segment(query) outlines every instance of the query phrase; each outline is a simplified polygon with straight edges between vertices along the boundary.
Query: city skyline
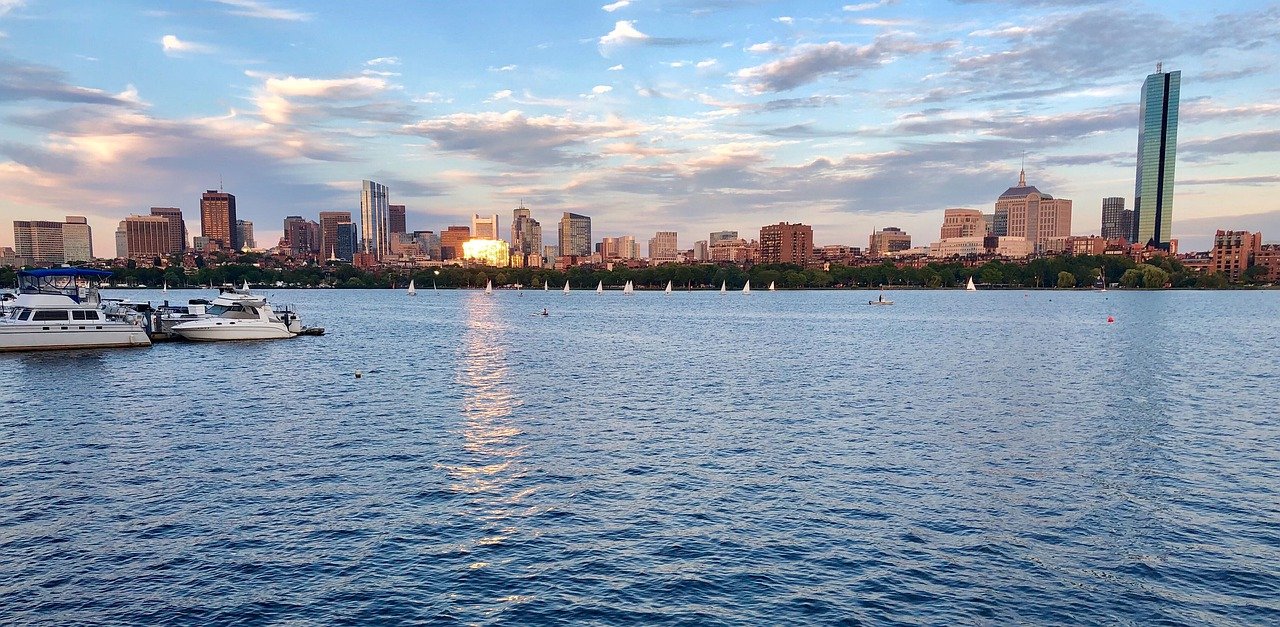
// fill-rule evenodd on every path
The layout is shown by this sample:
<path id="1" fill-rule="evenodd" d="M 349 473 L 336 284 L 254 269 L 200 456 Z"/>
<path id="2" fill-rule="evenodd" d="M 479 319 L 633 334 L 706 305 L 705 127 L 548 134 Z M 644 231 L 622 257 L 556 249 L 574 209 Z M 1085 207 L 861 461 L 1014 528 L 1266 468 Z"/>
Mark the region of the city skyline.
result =
<path id="1" fill-rule="evenodd" d="M 60 220 L 65 215 L 85 215 L 94 230 L 94 250 L 112 250 L 115 224 L 152 206 L 182 207 L 195 234 L 199 190 L 221 188 L 236 195 L 241 216 L 259 223 L 258 242 L 275 242 L 284 216 L 358 210 L 361 178 L 386 184 L 395 203 L 407 205 L 409 226 L 437 230 L 473 214 L 505 214 L 522 202 L 545 221 L 566 212 L 592 216 L 595 237 L 725 229 L 747 232 L 784 220 L 814 225 L 815 244 L 859 244 L 875 227 L 890 224 L 918 233 L 932 232 L 947 207 L 989 209 L 998 191 L 1012 185 L 1024 154 L 1030 179 L 1075 203 L 1071 233 L 1097 233 L 1102 198 L 1132 196 L 1141 83 L 1158 62 L 1183 73 L 1173 236 L 1184 250 L 1207 249 L 1216 227 L 1277 231 L 1280 209 L 1267 191 L 1278 184 L 1274 57 L 1280 10 L 1264 2 L 1241 2 L 1220 13 L 1189 2 L 1131 6 L 1098 1 L 1082 9 L 1002 3 L 884 2 L 849 4 L 647 2 L 447 6 L 412 12 L 376 2 L 361 15 L 387 33 L 373 41 L 340 36 L 349 17 L 331 8 L 281 2 L 181 2 L 170 5 L 27 2 L 0 4 L 0 122 L 5 130 L 0 156 L 6 220 Z M 512 27 L 539 26 L 513 41 Z M 12 245 L 12 234 L 0 231 L 0 245 Z M 1153 33 L 1136 41 L 1124 33 Z"/>

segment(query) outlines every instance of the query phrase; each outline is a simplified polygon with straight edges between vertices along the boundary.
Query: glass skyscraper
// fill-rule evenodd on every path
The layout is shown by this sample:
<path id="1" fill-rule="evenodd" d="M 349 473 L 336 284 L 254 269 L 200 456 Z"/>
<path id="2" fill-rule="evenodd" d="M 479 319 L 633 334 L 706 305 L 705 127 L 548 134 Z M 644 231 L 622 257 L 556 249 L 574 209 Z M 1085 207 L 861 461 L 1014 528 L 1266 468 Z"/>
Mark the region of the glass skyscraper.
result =
<path id="1" fill-rule="evenodd" d="M 564 256 L 588 256 L 592 255 L 591 221 L 590 217 L 572 213 L 564 212 L 559 225 L 559 255 Z"/>
<path id="2" fill-rule="evenodd" d="M 1180 79 L 1180 71 L 1164 73 L 1157 66 L 1157 72 L 1148 76 L 1143 85 L 1141 98 L 1133 224 L 1134 243 L 1149 245 L 1168 250 L 1170 244 L 1175 170 Z"/>
<path id="3" fill-rule="evenodd" d="M 380 260 L 389 255 L 390 250 L 388 190 L 386 186 L 365 179 L 362 184 L 360 211 L 360 220 L 361 236 L 360 251 L 374 255 L 375 259 Z"/>

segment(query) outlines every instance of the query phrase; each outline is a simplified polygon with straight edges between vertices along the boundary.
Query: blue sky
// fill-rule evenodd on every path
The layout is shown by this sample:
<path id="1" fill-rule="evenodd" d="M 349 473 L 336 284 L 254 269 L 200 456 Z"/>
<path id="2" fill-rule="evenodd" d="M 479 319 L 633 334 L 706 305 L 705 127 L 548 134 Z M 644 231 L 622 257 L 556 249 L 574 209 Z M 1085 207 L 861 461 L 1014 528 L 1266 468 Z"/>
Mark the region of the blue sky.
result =
<path id="1" fill-rule="evenodd" d="M 1185 249 L 1205 249 L 1214 228 L 1247 228 L 1280 235 L 1280 124 L 1280 6 L 1270 2 L 1116 2 L 1083 0 L 770 2 L 743 0 L 623 0 L 616 2 L 298 2 L 291 0 L 191 0 L 160 3 L 0 0 L 0 215 L 4 220 L 89 215 L 97 253 L 112 253 L 115 222 L 153 206 L 181 206 L 198 235 L 198 195 L 220 184 L 237 196 L 241 217 L 255 222 L 259 245 L 274 243 L 285 215 L 357 208 L 361 178 L 387 183 L 393 203 L 408 205 L 410 228 L 435 230 L 467 222 L 472 213 L 504 216 L 523 200 L 550 236 L 563 210 L 591 215 L 595 237 L 630 234 L 643 241 L 659 230 L 678 230 L 682 248 L 722 228 L 754 235 L 760 226 L 783 220 L 813 224 L 817 243 L 864 245 L 872 227 L 901 225 L 923 244 L 936 239 L 945 207 L 991 208 L 1025 159 L 1029 183 L 1074 202 L 1073 233 L 1097 233 L 1103 196 L 1133 197 L 1138 88 L 1159 61 L 1184 73 L 1173 230 Z M 3 228 L 0 245 L 12 245 L 12 230 Z"/>

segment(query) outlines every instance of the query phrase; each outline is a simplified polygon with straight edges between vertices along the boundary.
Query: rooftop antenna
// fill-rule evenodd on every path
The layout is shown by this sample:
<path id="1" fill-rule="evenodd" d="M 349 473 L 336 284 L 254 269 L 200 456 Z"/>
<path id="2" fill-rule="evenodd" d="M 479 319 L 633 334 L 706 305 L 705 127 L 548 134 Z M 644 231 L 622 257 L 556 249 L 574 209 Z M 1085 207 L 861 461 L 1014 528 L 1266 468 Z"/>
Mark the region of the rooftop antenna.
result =
<path id="1" fill-rule="evenodd" d="M 1163 73 L 1162 70 L 1163 63 L 1161 62 L 1157 62 L 1156 69 L 1156 73 L 1158 74 Z"/>
<path id="2" fill-rule="evenodd" d="M 1019 187 L 1026 187 L 1025 174 L 1025 155 L 1023 155 L 1021 161 L 1021 165 L 1019 181 Z"/>
<path id="3" fill-rule="evenodd" d="M 221 173 L 219 176 L 219 192 L 223 192 L 224 191 L 223 184 L 223 179 Z"/>

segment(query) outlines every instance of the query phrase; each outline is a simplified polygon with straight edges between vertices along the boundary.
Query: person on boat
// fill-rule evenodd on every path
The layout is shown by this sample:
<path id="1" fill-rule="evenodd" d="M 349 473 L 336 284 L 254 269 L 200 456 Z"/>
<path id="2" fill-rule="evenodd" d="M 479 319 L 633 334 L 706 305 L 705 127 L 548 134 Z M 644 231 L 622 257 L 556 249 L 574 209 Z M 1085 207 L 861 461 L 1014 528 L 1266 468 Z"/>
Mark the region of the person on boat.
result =
<path id="1" fill-rule="evenodd" d="M 548 310 L 545 307 L 541 314 L 543 316 L 549 316 Z"/>
<path id="2" fill-rule="evenodd" d="M 881 294 L 878 296 L 878 300 L 879 302 L 883 302 L 883 294 Z"/>

